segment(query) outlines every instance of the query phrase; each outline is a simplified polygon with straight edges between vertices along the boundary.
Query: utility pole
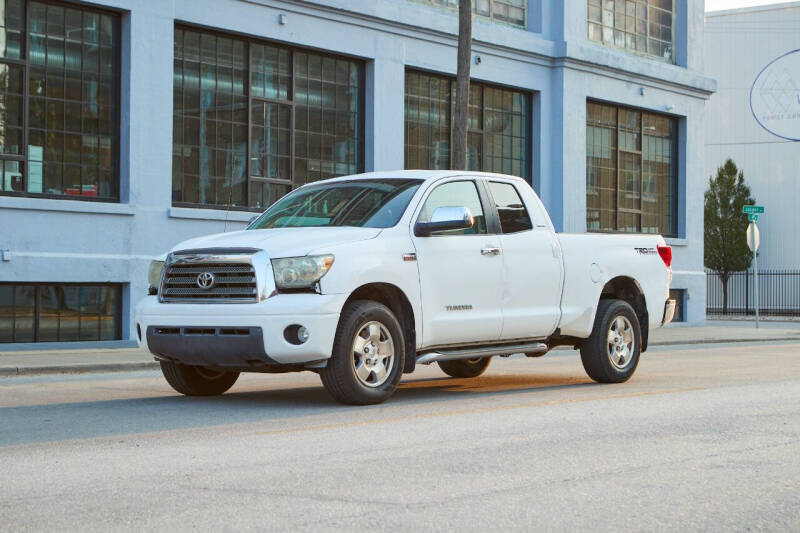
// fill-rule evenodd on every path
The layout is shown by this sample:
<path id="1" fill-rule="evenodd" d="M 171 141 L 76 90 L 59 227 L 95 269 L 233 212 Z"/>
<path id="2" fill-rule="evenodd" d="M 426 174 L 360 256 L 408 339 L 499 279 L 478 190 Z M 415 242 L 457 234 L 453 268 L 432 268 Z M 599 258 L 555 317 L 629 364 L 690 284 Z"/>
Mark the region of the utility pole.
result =
<path id="1" fill-rule="evenodd" d="M 453 128 L 453 144 L 451 164 L 454 170 L 466 170 L 467 156 L 467 131 L 471 48 L 472 32 L 472 0 L 459 0 L 459 21 L 457 67 L 456 94 Z"/>

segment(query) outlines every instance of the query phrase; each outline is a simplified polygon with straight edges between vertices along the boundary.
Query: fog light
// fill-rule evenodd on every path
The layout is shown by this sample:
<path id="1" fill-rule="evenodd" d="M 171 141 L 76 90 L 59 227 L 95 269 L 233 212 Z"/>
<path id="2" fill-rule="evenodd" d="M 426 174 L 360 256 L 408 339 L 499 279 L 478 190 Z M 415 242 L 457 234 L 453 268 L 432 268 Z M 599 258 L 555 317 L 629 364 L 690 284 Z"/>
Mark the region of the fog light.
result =
<path id="1" fill-rule="evenodd" d="M 286 341 L 294 345 L 299 345 L 305 343 L 308 339 L 310 335 L 308 330 L 303 326 L 295 324 L 287 327 L 284 331 L 284 337 Z"/>
<path id="2" fill-rule="evenodd" d="M 309 336 L 309 332 L 307 328 L 303 326 L 300 326 L 297 331 L 297 337 L 300 342 L 300 343 L 304 343 L 308 340 Z"/>

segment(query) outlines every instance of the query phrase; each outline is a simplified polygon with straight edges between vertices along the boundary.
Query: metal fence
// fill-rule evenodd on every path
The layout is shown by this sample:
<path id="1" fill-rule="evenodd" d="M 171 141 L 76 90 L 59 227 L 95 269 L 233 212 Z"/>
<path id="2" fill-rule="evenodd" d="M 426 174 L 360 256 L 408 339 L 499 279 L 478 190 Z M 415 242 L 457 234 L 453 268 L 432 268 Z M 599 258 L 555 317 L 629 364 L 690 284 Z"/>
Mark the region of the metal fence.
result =
<path id="1" fill-rule="evenodd" d="M 800 316 L 800 271 L 777 270 L 759 271 L 759 309 L 761 315 L 784 316 Z M 727 315 L 755 315 L 755 286 L 754 275 L 752 271 L 732 273 L 728 281 Z M 714 315 L 723 315 L 723 287 L 718 274 L 711 272 L 707 272 L 707 314 Z"/>

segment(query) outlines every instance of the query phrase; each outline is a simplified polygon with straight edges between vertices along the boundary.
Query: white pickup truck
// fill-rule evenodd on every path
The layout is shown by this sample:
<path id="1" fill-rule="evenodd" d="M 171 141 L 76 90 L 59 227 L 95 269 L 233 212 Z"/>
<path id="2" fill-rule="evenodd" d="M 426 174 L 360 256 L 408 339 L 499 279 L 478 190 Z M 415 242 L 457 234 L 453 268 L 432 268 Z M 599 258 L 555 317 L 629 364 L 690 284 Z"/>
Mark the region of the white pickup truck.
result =
<path id="1" fill-rule="evenodd" d="M 668 298 L 672 254 L 661 235 L 557 234 L 539 198 L 528 184 L 519 178 L 497 174 L 457 171 L 395 171 L 348 176 L 307 184 L 284 196 L 243 230 L 183 241 L 149 267 L 150 294 L 136 306 L 135 321 L 139 342 L 159 359 L 164 376 L 174 389 L 186 395 L 220 395 L 231 387 L 241 372 L 285 372 L 309 370 L 319 373 L 324 386 L 335 399 L 348 404 L 381 403 L 393 393 L 404 373 L 412 372 L 417 364 L 437 363 L 449 376 L 467 378 L 481 375 L 493 357 L 521 353 L 534 358 L 561 344 L 579 349 L 586 373 L 597 382 L 623 382 L 631 377 L 647 344 L 649 328 L 670 323 L 676 303 Z"/>

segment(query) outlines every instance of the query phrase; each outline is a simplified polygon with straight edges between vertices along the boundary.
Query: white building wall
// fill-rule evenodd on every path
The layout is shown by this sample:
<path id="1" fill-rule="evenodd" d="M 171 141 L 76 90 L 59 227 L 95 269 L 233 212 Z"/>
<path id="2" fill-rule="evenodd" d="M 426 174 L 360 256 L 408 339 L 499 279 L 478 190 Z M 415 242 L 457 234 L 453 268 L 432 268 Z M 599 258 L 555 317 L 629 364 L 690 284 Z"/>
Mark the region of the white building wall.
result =
<path id="1" fill-rule="evenodd" d="M 759 269 L 800 269 L 800 237 L 797 229 L 800 225 L 800 142 L 780 138 L 761 127 L 751 111 L 750 100 L 751 87 L 759 74 L 768 64 L 783 54 L 800 49 L 800 2 L 717 12 L 706 14 L 705 59 L 707 73 L 718 80 L 717 92 L 708 104 L 706 125 L 705 168 L 706 189 L 708 180 L 729 156 L 744 173 L 757 204 L 765 206 L 766 212 L 758 221 L 761 237 Z M 800 67 L 788 71 L 789 79 L 794 80 L 793 112 L 800 114 Z M 800 140 L 800 115 L 797 116 L 795 132 Z"/>

